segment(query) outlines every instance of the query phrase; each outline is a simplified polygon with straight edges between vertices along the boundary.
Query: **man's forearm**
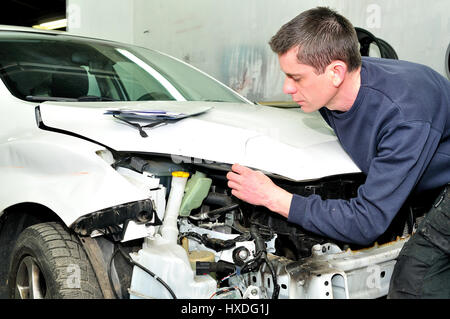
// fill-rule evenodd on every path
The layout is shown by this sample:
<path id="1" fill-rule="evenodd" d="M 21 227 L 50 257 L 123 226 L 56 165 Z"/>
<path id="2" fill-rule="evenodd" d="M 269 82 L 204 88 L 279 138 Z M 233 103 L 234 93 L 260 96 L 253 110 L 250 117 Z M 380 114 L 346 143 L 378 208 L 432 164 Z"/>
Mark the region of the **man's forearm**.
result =
<path id="1" fill-rule="evenodd" d="M 293 196 L 292 194 L 281 188 L 277 186 L 273 193 L 269 198 L 266 205 L 265 205 L 268 209 L 281 215 L 287 218 L 289 214 L 290 207 Z"/>
<path id="2" fill-rule="evenodd" d="M 293 195 L 275 184 L 271 179 L 259 171 L 255 171 L 239 164 L 234 164 L 232 167 L 232 172 L 227 173 L 228 185 L 232 190 L 232 194 L 238 198 L 251 204 L 256 205 L 265 206 L 270 210 L 279 214 L 287 218 L 289 214 L 290 207 Z"/>

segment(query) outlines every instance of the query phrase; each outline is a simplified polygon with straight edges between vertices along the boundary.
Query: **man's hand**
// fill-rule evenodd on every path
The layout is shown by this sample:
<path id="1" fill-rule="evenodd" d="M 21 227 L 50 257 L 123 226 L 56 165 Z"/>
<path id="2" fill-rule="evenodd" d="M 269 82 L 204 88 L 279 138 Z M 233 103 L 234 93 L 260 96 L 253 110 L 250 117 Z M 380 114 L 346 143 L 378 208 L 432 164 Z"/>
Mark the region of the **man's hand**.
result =
<path id="1" fill-rule="evenodd" d="M 256 205 L 264 206 L 273 211 L 285 217 L 288 217 L 291 201 L 293 195 L 273 183 L 271 179 L 261 172 L 253 170 L 235 163 L 232 167 L 232 172 L 227 173 L 228 185 L 232 190 L 232 194 L 238 198 L 251 204 Z"/>

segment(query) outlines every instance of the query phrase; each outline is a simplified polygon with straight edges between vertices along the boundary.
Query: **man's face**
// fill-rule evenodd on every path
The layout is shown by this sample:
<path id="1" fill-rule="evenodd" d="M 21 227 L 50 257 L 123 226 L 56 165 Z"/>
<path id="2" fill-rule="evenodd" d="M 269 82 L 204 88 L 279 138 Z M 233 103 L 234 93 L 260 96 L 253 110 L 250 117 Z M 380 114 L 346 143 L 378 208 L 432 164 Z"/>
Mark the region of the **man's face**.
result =
<path id="1" fill-rule="evenodd" d="M 297 58 L 298 47 L 294 47 L 285 53 L 286 54 L 279 55 L 279 61 L 282 71 L 287 75 L 283 87 L 283 92 L 292 96 L 293 101 L 300 105 L 302 110 L 307 113 L 316 111 L 322 107 L 327 105 L 336 93 L 336 89 L 332 84 L 329 77 L 326 76 L 327 72 L 320 74 L 315 73 L 315 69 L 311 66 L 300 63 Z"/>

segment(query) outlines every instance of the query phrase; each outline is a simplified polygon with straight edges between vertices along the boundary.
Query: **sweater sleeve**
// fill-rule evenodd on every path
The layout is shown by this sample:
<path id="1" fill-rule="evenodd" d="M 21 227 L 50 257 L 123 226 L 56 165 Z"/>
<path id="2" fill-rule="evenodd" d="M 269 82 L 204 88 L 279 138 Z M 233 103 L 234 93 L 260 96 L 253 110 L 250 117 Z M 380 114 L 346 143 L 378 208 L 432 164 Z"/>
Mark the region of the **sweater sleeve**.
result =
<path id="1" fill-rule="evenodd" d="M 418 182 L 437 147 L 441 134 L 430 128 L 429 123 L 420 121 L 412 121 L 384 129 L 378 140 L 379 140 L 376 156 L 372 159 L 365 183 L 358 188 L 357 197 L 347 200 L 322 200 L 317 194 L 306 197 L 294 195 L 290 207 L 288 221 L 298 224 L 305 229 L 340 241 L 365 245 L 371 243 L 384 233 L 394 217 Z"/>

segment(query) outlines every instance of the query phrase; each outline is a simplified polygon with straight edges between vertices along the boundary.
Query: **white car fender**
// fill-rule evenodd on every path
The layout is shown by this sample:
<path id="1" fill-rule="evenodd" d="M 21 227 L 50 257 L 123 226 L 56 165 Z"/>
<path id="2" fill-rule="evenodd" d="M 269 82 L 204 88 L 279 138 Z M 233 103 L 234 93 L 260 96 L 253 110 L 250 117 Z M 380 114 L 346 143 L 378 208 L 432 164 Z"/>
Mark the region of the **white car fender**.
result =
<path id="1" fill-rule="evenodd" d="M 95 153 L 101 150 L 106 150 L 102 146 L 67 135 L 37 130 L 31 138 L 18 139 L 0 145 L 0 175 L 7 188 L 0 189 L 0 211 L 19 203 L 29 202 L 41 204 L 51 209 L 69 226 L 80 217 L 99 210 L 121 204 L 146 199 L 146 194 L 113 169 L 106 161 Z"/>

